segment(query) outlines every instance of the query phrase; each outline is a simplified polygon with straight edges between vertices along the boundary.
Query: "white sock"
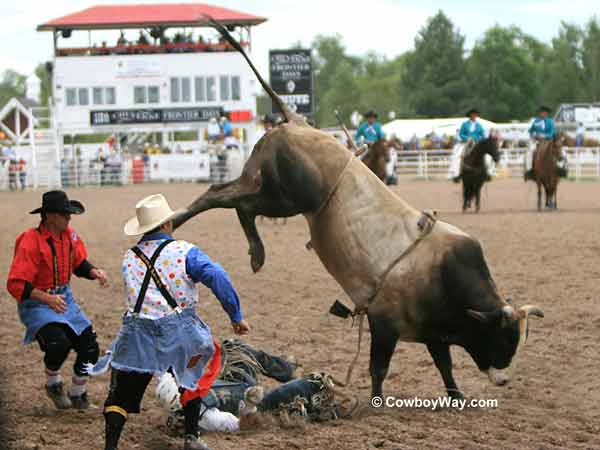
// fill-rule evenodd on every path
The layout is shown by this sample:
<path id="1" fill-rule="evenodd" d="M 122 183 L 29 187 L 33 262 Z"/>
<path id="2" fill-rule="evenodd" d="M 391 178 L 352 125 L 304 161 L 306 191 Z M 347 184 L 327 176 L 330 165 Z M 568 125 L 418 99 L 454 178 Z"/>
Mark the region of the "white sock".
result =
<path id="1" fill-rule="evenodd" d="M 62 382 L 62 378 L 60 372 L 61 371 L 52 371 L 46 368 L 45 372 L 47 377 L 47 386 L 52 386 L 54 385 Z"/>
<path id="2" fill-rule="evenodd" d="M 86 392 L 87 388 L 87 377 L 81 377 L 74 375 L 72 378 L 72 384 L 70 388 L 70 393 L 69 391 L 70 396 L 75 397 L 81 396 L 82 394 Z"/>

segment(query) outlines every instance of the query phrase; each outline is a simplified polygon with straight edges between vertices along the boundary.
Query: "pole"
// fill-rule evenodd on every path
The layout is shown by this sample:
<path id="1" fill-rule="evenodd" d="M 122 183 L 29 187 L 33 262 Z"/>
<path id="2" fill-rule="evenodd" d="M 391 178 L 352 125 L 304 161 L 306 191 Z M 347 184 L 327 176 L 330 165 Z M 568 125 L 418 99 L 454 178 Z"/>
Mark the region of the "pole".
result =
<path id="1" fill-rule="evenodd" d="M 355 154 L 359 152 L 360 151 L 357 147 L 354 141 L 342 120 L 339 114 L 339 110 L 334 110 L 334 113 L 338 122 L 346 136 L 346 137 L 353 148 Z"/>

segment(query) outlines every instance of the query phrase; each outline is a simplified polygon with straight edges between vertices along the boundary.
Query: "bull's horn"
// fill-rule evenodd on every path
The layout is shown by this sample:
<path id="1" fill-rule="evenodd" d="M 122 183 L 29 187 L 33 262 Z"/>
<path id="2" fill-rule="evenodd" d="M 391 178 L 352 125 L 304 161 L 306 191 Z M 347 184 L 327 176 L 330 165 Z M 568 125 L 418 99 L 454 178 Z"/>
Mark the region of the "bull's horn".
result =
<path id="1" fill-rule="evenodd" d="M 520 306 L 519 311 L 520 313 L 524 314 L 524 317 L 528 317 L 529 315 L 533 315 L 542 318 L 544 317 L 544 313 L 542 309 L 540 307 L 533 305 L 525 305 L 521 307 Z"/>

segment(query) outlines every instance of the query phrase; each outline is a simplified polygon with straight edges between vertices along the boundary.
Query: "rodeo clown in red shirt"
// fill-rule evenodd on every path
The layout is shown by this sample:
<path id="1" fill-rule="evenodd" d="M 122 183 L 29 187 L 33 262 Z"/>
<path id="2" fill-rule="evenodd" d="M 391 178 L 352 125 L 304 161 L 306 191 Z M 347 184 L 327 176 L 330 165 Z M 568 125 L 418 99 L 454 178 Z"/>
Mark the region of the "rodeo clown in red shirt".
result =
<path id="1" fill-rule="evenodd" d="M 47 395 L 58 409 L 76 408 L 85 410 L 89 405 L 86 389 L 87 374 L 84 369 L 84 364 L 98 361 L 99 350 L 92 324 L 75 301 L 69 283 L 72 274 L 92 280 L 98 280 L 102 288 L 108 284 L 106 274 L 92 265 L 87 259 L 87 250 L 79 235 L 68 226 L 72 214 L 82 214 L 85 210 L 80 202 L 69 199 L 64 191 L 51 191 L 43 194 L 42 205 L 29 214 L 41 214 L 40 226 L 25 231 L 16 240 L 14 255 L 7 282 L 7 290 L 17 300 L 19 317 L 26 328 L 24 343 L 29 344 L 36 340 L 44 354 L 44 362 L 47 376 L 46 389 Z M 71 386 L 68 397 L 64 392 L 60 369 L 72 348 L 77 354 Z"/>

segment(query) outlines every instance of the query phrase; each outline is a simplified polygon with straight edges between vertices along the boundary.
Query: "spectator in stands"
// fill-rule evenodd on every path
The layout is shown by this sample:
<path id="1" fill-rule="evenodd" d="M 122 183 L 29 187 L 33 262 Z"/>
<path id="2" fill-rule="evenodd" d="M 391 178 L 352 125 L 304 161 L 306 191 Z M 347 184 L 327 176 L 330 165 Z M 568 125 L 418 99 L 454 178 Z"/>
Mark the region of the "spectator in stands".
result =
<path id="1" fill-rule="evenodd" d="M 139 45 L 149 45 L 149 42 L 143 30 L 140 30 L 139 35 L 139 37 L 137 43 Z"/>
<path id="2" fill-rule="evenodd" d="M 221 128 L 218 123 L 216 118 L 212 117 L 209 121 L 207 128 L 208 140 L 210 144 L 215 144 L 219 139 L 221 135 Z"/>
<path id="3" fill-rule="evenodd" d="M 26 162 L 22 157 L 19 161 L 19 179 L 21 187 L 21 190 L 25 190 L 26 186 L 27 175 L 26 168 Z"/>
<path id="4" fill-rule="evenodd" d="M 576 147 L 581 147 L 584 145 L 585 135 L 585 128 L 582 122 L 579 122 L 578 126 L 576 130 Z"/>
<path id="5" fill-rule="evenodd" d="M 125 38 L 124 33 L 125 32 L 121 31 L 120 36 L 117 41 L 117 46 L 123 46 L 127 45 L 127 41 Z"/>
<path id="6" fill-rule="evenodd" d="M 11 159 L 9 163 L 9 187 L 11 191 L 13 191 L 17 190 L 17 177 L 19 169 L 19 165 L 17 160 L 15 159 Z"/>
<path id="7" fill-rule="evenodd" d="M 111 184 L 120 184 L 121 182 L 122 157 L 120 153 L 113 150 L 110 155 L 106 159 L 105 166 L 108 172 L 108 182 Z"/>
<path id="8" fill-rule="evenodd" d="M 224 144 L 226 148 L 238 148 L 239 143 L 236 137 L 233 132 L 233 128 L 227 117 L 223 116 L 220 120 L 221 127 L 222 129 L 222 133 L 224 137 Z"/>

